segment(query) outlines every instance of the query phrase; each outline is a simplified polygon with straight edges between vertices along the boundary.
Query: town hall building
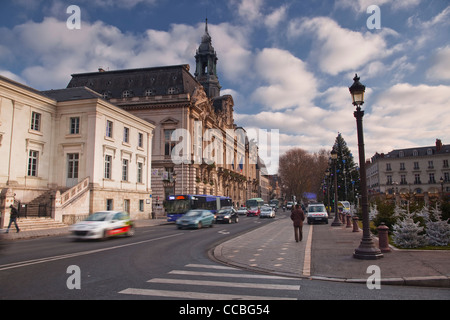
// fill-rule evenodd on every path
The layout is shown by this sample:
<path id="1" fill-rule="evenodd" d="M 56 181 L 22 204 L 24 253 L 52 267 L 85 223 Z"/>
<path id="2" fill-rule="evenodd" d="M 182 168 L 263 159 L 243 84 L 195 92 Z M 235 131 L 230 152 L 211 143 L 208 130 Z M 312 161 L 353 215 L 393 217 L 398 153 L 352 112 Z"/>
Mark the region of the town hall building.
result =
<path id="1" fill-rule="evenodd" d="M 252 151 L 246 138 L 239 139 L 244 129 L 237 127 L 234 121 L 234 103 L 232 95 L 220 95 L 221 87 L 217 73 L 218 58 L 206 22 L 205 31 L 195 56 L 196 68 L 194 75 L 190 73 L 189 64 L 136 69 L 106 71 L 102 69 L 92 73 L 74 74 L 67 88 L 85 86 L 97 92 L 113 104 L 155 126 L 152 155 L 152 196 L 154 204 L 159 207 L 169 194 L 206 194 L 230 196 L 236 204 L 244 204 L 246 200 L 260 195 L 260 174 L 257 168 L 257 160 L 252 160 Z M 188 143 L 188 157 L 181 163 L 174 163 L 172 155 L 174 148 L 181 140 L 173 140 L 173 132 L 178 129 L 183 129 L 191 139 Z M 208 131 L 220 132 L 213 139 L 220 139 L 218 152 L 223 152 L 222 163 L 206 163 L 203 158 L 208 145 L 211 141 L 203 139 Z M 226 139 L 234 142 L 232 148 L 226 146 Z M 237 133 L 232 137 L 229 133 Z"/>

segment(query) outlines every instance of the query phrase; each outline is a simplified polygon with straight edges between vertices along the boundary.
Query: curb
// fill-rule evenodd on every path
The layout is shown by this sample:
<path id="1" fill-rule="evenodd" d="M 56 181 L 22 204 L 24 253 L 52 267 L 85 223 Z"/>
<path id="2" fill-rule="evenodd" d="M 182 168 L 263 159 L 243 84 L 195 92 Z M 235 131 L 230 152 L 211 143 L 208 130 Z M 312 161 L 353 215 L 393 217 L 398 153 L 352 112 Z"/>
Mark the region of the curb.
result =
<path id="1" fill-rule="evenodd" d="M 450 277 L 446 276 L 430 276 L 426 277 L 409 277 L 393 278 L 389 278 L 381 279 L 380 284 L 383 285 L 411 286 L 424 287 L 450 288 Z M 339 282 L 352 283 L 363 284 L 367 283 L 367 279 L 338 278 L 333 277 L 317 276 L 307 277 L 311 280 L 328 281 Z"/>

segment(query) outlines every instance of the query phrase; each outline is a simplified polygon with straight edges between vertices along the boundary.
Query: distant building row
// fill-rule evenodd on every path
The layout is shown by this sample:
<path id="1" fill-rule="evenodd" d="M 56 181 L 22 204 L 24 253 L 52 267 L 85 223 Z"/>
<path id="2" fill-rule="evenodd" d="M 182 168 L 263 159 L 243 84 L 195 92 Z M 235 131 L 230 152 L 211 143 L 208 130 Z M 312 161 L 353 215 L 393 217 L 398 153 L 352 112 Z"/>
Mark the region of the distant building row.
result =
<path id="1" fill-rule="evenodd" d="M 450 145 L 443 145 L 441 140 L 437 138 L 435 146 L 420 147 L 394 150 L 386 154 L 375 154 L 366 168 L 369 193 L 372 195 L 382 194 L 389 198 L 399 197 L 405 199 L 412 197 L 421 198 L 427 201 L 433 198 L 438 198 L 445 194 L 450 194 Z"/>

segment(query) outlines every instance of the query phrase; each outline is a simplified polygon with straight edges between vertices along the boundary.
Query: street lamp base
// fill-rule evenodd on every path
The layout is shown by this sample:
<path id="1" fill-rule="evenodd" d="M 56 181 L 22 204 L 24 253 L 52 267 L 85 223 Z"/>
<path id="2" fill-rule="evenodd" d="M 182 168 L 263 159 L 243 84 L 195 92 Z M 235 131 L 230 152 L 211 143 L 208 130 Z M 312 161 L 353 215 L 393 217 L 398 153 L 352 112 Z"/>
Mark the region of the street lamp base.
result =
<path id="1" fill-rule="evenodd" d="M 332 227 L 341 226 L 342 226 L 342 223 L 340 221 L 338 216 L 337 215 L 336 213 L 334 219 L 334 220 L 331 225 Z"/>
<path id="2" fill-rule="evenodd" d="M 374 244 L 373 240 L 371 239 L 363 239 L 361 242 L 360 246 L 356 249 L 355 250 L 353 256 L 355 259 L 366 260 L 376 260 L 384 257 L 380 250 Z"/>
<path id="3" fill-rule="evenodd" d="M 336 221 L 336 220 L 332 222 L 331 226 L 334 227 L 338 226 L 342 226 L 342 223 L 338 221 Z"/>

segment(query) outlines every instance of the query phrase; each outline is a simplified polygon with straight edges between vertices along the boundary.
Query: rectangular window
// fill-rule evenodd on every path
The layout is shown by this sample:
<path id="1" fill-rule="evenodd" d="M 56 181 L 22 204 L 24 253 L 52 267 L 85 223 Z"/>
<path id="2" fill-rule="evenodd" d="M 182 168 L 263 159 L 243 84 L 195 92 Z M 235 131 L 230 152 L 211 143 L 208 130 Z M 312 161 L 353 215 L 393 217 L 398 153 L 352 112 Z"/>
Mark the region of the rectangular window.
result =
<path id="1" fill-rule="evenodd" d="M 105 165 L 104 178 L 107 179 L 111 179 L 112 165 L 112 156 L 108 155 L 106 155 L 105 158 Z"/>
<path id="2" fill-rule="evenodd" d="M 391 175 L 387 175 L 387 180 L 386 184 L 388 185 L 392 185 L 393 184 L 392 177 Z"/>
<path id="3" fill-rule="evenodd" d="M 173 148 L 174 148 L 176 144 L 174 144 L 176 143 L 171 141 L 171 137 L 174 130 L 170 129 L 172 130 L 164 130 L 165 146 L 165 156 L 170 156 Z"/>
<path id="4" fill-rule="evenodd" d="M 414 162 L 414 168 L 415 170 L 419 170 L 420 169 L 419 162 Z"/>
<path id="5" fill-rule="evenodd" d="M 106 202 L 106 210 L 108 211 L 112 211 L 113 209 L 113 199 L 107 199 Z"/>
<path id="6" fill-rule="evenodd" d="M 386 163 L 386 171 L 391 171 L 392 169 L 391 168 L 391 164 L 390 163 Z"/>
<path id="7" fill-rule="evenodd" d="M 78 179 L 79 159 L 79 154 L 77 153 L 73 154 L 67 154 L 68 164 L 68 169 L 67 178 L 70 179 Z"/>
<path id="8" fill-rule="evenodd" d="M 124 202 L 124 212 L 128 213 L 129 215 L 130 211 L 130 201 L 129 199 L 125 199 Z"/>
<path id="9" fill-rule="evenodd" d="M 40 131 L 41 118 L 41 114 L 36 112 L 32 112 L 31 124 L 30 129 L 36 131 Z"/>
<path id="10" fill-rule="evenodd" d="M 124 126 L 123 142 L 125 143 L 129 143 L 129 128 L 125 127 Z"/>
<path id="11" fill-rule="evenodd" d="M 137 183 L 142 183 L 143 181 L 143 163 L 139 162 L 138 161 L 137 168 Z"/>
<path id="12" fill-rule="evenodd" d="M 421 184 L 420 174 L 415 174 L 415 180 L 414 184 Z"/>
<path id="13" fill-rule="evenodd" d="M 122 162 L 122 181 L 128 181 L 128 165 L 129 161 L 127 159 L 123 159 Z"/>
<path id="14" fill-rule="evenodd" d="M 407 184 L 406 177 L 406 175 L 401 175 L 401 180 L 400 184 L 405 185 Z"/>
<path id="15" fill-rule="evenodd" d="M 70 134 L 79 134 L 80 132 L 80 118 L 78 117 L 71 117 L 70 120 Z"/>
<path id="16" fill-rule="evenodd" d="M 30 150 L 29 153 L 28 166 L 27 175 L 31 177 L 37 177 L 38 172 L 37 171 L 38 165 L 39 153 L 38 151 Z"/>
<path id="17" fill-rule="evenodd" d="M 106 137 L 112 138 L 113 136 L 113 122 L 108 120 L 107 119 L 106 126 Z"/>
<path id="18" fill-rule="evenodd" d="M 138 133 L 138 147 L 143 148 L 144 140 L 144 135 L 142 133 Z"/>
<path id="19" fill-rule="evenodd" d="M 429 173 L 429 181 L 428 183 L 432 184 L 436 183 L 435 178 L 435 177 L 434 173 Z"/>
<path id="20" fill-rule="evenodd" d="M 139 210 L 140 212 L 144 212 L 144 200 L 140 199 L 142 200 L 139 200 Z"/>

